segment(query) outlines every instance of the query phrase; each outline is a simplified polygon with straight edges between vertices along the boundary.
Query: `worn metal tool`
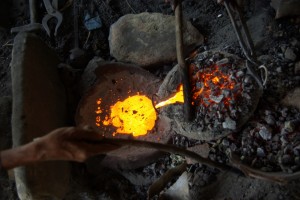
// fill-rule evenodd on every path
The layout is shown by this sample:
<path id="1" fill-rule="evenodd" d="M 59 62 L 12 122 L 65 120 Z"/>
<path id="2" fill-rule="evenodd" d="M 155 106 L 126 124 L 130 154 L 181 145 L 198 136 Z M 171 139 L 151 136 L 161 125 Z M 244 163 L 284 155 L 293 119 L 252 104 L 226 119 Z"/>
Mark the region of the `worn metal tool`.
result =
<path id="1" fill-rule="evenodd" d="M 57 34 L 58 29 L 62 23 L 63 17 L 62 13 L 58 11 L 58 0 L 53 0 L 51 4 L 50 0 L 43 0 L 43 2 L 45 6 L 47 13 L 42 20 L 42 24 L 44 28 L 48 35 L 49 36 L 51 36 L 51 32 L 48 23 L 52 18 L 55 18 L 57 20 L 53 35 L 56 36 Z"/>
<path id="2" fill-rule="evenodd" d="M 268 72 L 265 66 L 259 64 L 257 61 L 253 43 L 247 25 L 242 16 L 240 11 L 239 6 L 235 0 L 223 0 L 219 3 L 223 3 L 227 11 L 232 24 L 234 29 L 239 43 L 247 60 L 246 63 L 248 70 L 248 71 L 256 81 L 262 90 L 263 87 L 266 83 L 268 75 Z M 261 76 L 258 76 L 257 72 L 255 68 L 261 70 Z"/>
<path id="3" fill-rule="evenodd" d="M 24 25 L 25 26 L 15 27 L 11 29 L 11 33 L 16 33 L 24 31 L 29 32 L 38 31 L 43 29 L 43 26 L 39 23 L 37 23 L 37 19 L 36 4 L 36 0 L 29 0 L 30 18 L 30 24 Z"/>

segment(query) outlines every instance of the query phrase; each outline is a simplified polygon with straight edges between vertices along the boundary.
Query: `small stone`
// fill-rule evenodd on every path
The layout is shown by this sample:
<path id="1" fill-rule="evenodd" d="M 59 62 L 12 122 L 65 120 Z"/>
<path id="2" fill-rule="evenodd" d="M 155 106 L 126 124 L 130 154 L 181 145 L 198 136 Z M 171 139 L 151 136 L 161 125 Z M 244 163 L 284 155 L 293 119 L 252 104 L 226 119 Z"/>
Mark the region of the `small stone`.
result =
<path id="1" fill-rule="evenodd" d="M 266 123 L 269 125 L 275 125 L 275 119 L 273 115 L 267 115 L 265 118 Z"/>
<path id="2" fill-rule="evenodd" d="M 210 97 L 210 100 L 214 101 L 216 103 L 220 103 L 224 97 L 224 95 L 214 96 L 212 95 L 208 96 Z"/>
<path id="3" fill-rule="evenodd" d="M 281 67 L 277 67 L 276 70 L 277 71 L 275 72 L 282 73 L 282 68 Z"/>
<path id="4" fill-rule="evenodd" d="M 226 138 L 222 140 L 222 145 L 226 147 L 227 147 L 231 144 L 230 143 Z"/>
<path id="5" fill-rule="evenodd" d="M 295 124 L 291 121 L 288 121 L 284 123 L 284 129 L 288 132 L 290 133 L 293 132 L 295 128 Z"/>
<path id="6" fill-rule="evenodd" d="M 226 117 L 225 122 L 222 123 L 222 127 L 225 129 L 235 130 L 236 128 L 236 122 L 229 117 Z"/>
<path id="7" fill-rule="evenodd" d="M 241 77 L 245 74 L 244 73 L 243 71 L 239 71 L 236 73 L 236 77 L 240 78 Z"/>
<path id="8" fill-rule="evenodd" d="M 300 87 L 298 87 L 293 90 L 288 92 L 287 94 L 282 101 L 282 103 L 286 106 L 292 106 L 297 108 L 300 109 Z"/>
<path id="9" fill-rule="evenodd" d="M 296 38 L 292 38 L 290 43 L 292 46 L 296 46 L 300 45 L 300 43 Z"/>
<path id="10" fill-rule="evenodd" d="M 286 59 L 293 61 L 295 61 L 297 57 L 297 56 L 294 52 L 289 46 L 285 51 L 284 55 Z"/>
<path id="11" fill-rule="evenodd" d="M 259 134 L 261 137 L 262 138 L 265 140 L 270 140 L 272 137 L 272 133 L 264 126 L 260 128 L 262 129 L 259 130 Z"/>
<path id="12" fill-rule="evenodd" d="M 263 149 L 259 147 L 258 146 L 256 153 L 257 151 L 257 156 L 260 157 L 265 157 L 265 153 Z"/>

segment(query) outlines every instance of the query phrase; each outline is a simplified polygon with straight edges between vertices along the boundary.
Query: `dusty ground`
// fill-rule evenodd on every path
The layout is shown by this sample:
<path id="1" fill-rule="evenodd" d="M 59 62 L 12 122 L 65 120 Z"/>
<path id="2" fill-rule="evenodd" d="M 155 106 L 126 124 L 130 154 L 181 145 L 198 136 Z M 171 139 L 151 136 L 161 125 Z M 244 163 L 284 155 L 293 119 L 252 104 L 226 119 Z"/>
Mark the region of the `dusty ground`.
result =
<path id="1" fill-rule="evenodd" d="M 129 13 L 152 12 L 160 12 L 166 14 L 174 14 L 170 6 L 159 0 L 143 0 L 139 1 L 131 0 L 124 1 L 116 0 L 95 0 L 103 25 L 101 29 L 93 31 L 88 39 L 88 32 L 81 23 L 80 26 L 80 46 L 86 50 L 90 59 L 96 55 L 100 56 L 106 60 L 112 60 L 109 54 L 108 37 L 110 25 L 116 21 L 122 16 Z M 222 50 L 242 56 L 242 53 L 239 47 L 225 10 L 223 7 L 210 0 L 204 0 L 200 2 L 193 0 L 185 0 L 183 3 L 184 16 L 191 21 L 194 25 L 205 37 L 205 44 L 201 47 L 204 50 L 216 48 Z M 279 52 L 276 50 L 283 44 L 287 43 L 292 38 L 297 38 L 300 42 L 299 33 L 299 19 L 289 18 L 274 21 L 275 12 L 269 5 L 270 1 L 266 0 L 258 1 L 246 1 L 244 13 L 247 19 L 252 19 L 252 22 L 255 26 L 253 34 L 256 43 L 258 55 L 273 55 Z M 74 173 L 76 176 L 73 181 L 73 188 L 66 199 L 145 199 L 147 185 L 145 186 L 137 186 L 132 184 L 124 177 L 113 172 L 93 176 L 87 173 L 86 165 L 74 164 Z M 292 190 L 296 187 L 282 186 L 246 178 L 240 175 L 232 174 L 226 174 L 216 188 L 210 188 L 208 193 L 211 199 L 293 199 L 297 198 Z M 0 26 L 3 26 L 0 31 L 0 96 L 11 96 L 11 80 L 10 68 L 11 54 L 14 35 L 10 34 L 9 28 L 24 23 L 28 23 L 28 12 L 25 5 L 24 10 L 14 10 L 13 16 L 19 16 L 10 19 L 8 24 L 2 24 L 4 19 L 0 19 Z M 57 38 L 50 40 L 44 33 L 40 33 L 41 37 L 45 38 L 49 44 L 55 49 L 60 56 L 62 62 L 68 62 L 69 50 L 73 48 L 72 21 L 72 9 L 71 7 L 64 12 L 64 20 Z M 1 176 L 0 193 L 1 199 L 17 199 L 13 181 L 9 181 L 5 176 Z M 141 179 L 149 184 L 159 176 L 159 173 L 151 176 L 149 166 L 144 169 L 140 169 L 134 172 Z M 278 89 L 278 95 L 284 95 L 283 89 Z M 155 163 L 150 168 L 156 169 L 159 164 Z M 159 70 L 153 72 L 158 75 L 163 71 Z M 98 183 L 107 181 L 107 185 L 102 185 Z M 119 192 L 120 196 L 112 194 L 116 193 L 115 189 Z M 169 157 L 162 161 L 169 160 Z M 75 191 L 79 193 L 74 194 Z"/>

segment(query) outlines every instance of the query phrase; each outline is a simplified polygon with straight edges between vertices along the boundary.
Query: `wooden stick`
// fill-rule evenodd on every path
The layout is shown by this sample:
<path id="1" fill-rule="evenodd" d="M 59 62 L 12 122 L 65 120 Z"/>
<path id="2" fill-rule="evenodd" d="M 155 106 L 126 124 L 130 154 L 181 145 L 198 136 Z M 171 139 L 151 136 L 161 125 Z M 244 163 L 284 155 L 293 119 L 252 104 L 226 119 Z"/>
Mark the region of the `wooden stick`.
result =
<path id="1" fill-rule="evenodd" d="M 174 3 L 175 10 L 176 30 L 176 45 L 177 57 L 177 61 L 179 65 L 179 69 L 183 85 L 184 103 L 184 114 L 185 120 L 190 121 L 192 121 L 194 117 L 193 115 L 192 108 L 192 103 L 191 105 L 192 100 L 191 85 L 189 77 L 189 70 L 184 58 L 184 49 L 183 38 L 182 17 L 182 9 L 181 0 L 175 0 Z"/>
<path id="2" fill-rule="evenodd" d="M 119 146 L 132 146 L 144 148 L 151 148 L 170 153 L 177 154 L 192 158 L 200 163 L 216 168 L 223 171 L 233 169 L 232 167 L 218 163 L 206 158 L 201 157 L 200 155 L 194 152 L 186 150 L 187 149 L 182 148 L 172 145 L 165 144 L 146 141 L 137 140 L 129 139 L 108 138 L 107 138 L 104 138 L 98 141 L 92 141 L 86 140 L 84 141 L 88 143 L 101 144 L 109 144 Z"/>

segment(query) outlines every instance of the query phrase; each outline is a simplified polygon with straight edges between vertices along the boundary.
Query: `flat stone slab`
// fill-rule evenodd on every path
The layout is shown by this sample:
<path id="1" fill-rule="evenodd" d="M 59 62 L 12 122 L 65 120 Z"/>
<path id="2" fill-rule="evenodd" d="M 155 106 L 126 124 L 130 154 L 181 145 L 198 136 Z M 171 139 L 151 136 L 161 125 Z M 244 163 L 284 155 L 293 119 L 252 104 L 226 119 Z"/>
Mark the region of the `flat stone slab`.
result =
<path id="1" fill-rule="evenodd" d="M 111 26 L 109 38 L 110 54 L 119 61 L 125 62 L 134 63 L 143 67 L 147 67 L 164 63 L 176 61 L 176 46 L 175 23 L 175 17 L 158 13 L 146 13 L 134 14 L 129 14 L 122 17 L 115 23 Z M 188 54 L 197 46 L 203 43 L 204 38 L 194 26 L 188 21 L 184 21 L 184 40 L 185 48 L 184 52 Z"/>
<path id="2" fill-rule="evenodd" d="M 59 78 L 57 67 L 59 60 L 56 54 L 39 38 L 33 34 L 25 33 L 19 33 L 15 38 L 11 65 L 12 69 L 12 83 L 13 101 L 12 124 L 13 146 L 16 147 L 27 143 L 38 137 L 40 137 L 59 127 L 66 126 L 66 98 L 64 86 Z M 62 199 L 68 190 L 69 180 L 69 166 L 67 162 L 49 162 L 41 163 L 15 169 L 15 177 L 18 195 L 21 200 L 59 199 Z"/>

